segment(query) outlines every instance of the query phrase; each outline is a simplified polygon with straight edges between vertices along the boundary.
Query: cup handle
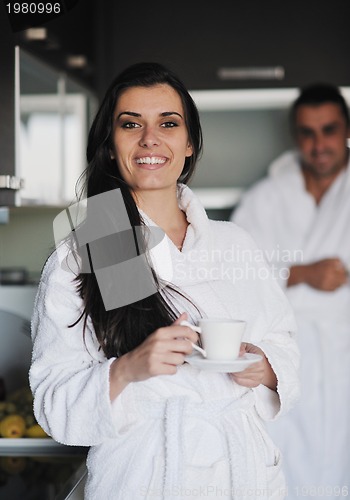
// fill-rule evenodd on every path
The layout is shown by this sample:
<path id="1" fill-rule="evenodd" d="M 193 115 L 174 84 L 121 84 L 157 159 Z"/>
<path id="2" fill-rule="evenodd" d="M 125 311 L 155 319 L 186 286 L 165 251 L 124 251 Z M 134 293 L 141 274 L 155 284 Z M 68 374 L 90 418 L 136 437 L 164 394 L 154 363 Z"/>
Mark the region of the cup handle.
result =
<path id="1" fill-rule="evenodd" d="M 198 333 L 201 333 L 201 328 L 194 325 L 185 320 L 184 320 L 180 322 L 181 327 L 182 326 L 186 326 L 190 328 L 194 331 Z M 192 347 L 199 352 L 206 358 L 207 356 L 207 354 L 205 350 L 198 346 L 198 345 L 191 342 Z"/>

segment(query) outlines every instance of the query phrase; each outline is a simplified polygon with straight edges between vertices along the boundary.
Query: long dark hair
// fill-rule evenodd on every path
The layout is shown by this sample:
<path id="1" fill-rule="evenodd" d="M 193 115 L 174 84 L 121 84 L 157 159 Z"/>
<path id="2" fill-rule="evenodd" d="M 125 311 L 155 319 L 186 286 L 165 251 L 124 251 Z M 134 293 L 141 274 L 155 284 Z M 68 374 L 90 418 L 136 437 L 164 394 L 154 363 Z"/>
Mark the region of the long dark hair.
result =
<path id="1" fill-rule="evenodd" d="M 84 183 L 79 197 L 91 197 L 113 189 L 120 188 L 132 227 L 141 226 L 143 222 L 129 187 L 121 176 L 117 162 L 111 158 L 113 123 L 113 115 L 118 99 L 122 92 L 131 87 L 150 87 L 160 84 L 170 85 L 180 96 L 184 110 L 184 117 L 193 154 L 185 159 L 184 166 L 178 182 L 187 183 L 193 175 L 196 163 L 202 151 L 202 134 L 198 111 L 190 95 L 184 85 L 173 72 L 159 64 L 150 62 L 135 64 L 127 68 L 116 77 L 108 89 L 94 120 L 88 136 L 87 157 L 88 165 L 83 176 Z M 171 297 L 181 292 L 169 284 L 165 289 L 146 298 L 125 306 L 106 311 L 102 299 L 95 275 L 82 273 L 77 276 L 78 291 L 84 302 L 84 310 L 77 322 L 84 319 L 84 332 L 88 316 L 90 317 L 98 340 L 107 358 L 121 355 L 135 348 L 151 333 L 158 328 L 169 325 L 175 320 L 179 313 L 171 301 Z M 154 279 L 159 288 L 159 280 L 153 270 Z"/>

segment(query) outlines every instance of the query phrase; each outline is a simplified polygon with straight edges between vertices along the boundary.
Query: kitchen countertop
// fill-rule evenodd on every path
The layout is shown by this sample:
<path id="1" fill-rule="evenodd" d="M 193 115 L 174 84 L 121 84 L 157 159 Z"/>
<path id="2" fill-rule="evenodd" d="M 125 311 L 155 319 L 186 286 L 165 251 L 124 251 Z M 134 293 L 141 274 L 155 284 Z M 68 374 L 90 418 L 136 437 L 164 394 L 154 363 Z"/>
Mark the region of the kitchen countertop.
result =
<path id="1" fill-rule="evenodd" d="M 76 486 L 83 480 L 86 470 L 85 462 L 88 448 L 67 446 L 57 443 L 50 438 L 35 439 L 29 438 L 9 439 L 1 438 L 0 443 L 0 498 L 15 500 L 62 500 L 70 498 L 70 500 L 83 499 L 82 491 L 84 483 L 81 484 L 80 491 Z M 75 490 L 80 496 L 71 496 Z"/>

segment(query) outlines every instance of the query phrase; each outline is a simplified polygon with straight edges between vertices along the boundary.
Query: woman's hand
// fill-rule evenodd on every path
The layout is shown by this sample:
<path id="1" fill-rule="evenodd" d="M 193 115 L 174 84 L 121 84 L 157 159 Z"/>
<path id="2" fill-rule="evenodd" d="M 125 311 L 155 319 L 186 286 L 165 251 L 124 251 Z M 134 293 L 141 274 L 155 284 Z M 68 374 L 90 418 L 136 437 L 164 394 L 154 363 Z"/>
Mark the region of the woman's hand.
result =
<path id="1" fill-rule="evenodd" d="M 187 314 L 183 313 L 171 326 L 160 328 L 147 337 L 138 347 L 117 359 L 112 363 L 110 371 L 110 395 L 112 400 L 131 382 L 141 381 L 157 375 L 171 375 L 176 373 L 178 366 L 183 364 L 185 356 L 191 353 L 193 349 L 191 343 L 196 343 L 198 340 L 198 334 L 188 327 L 179 325 L 179 323 L 187 318 Z"/>
<path id="2" fill-rule="evenodd" d="M 240 372 L 230 374 L 231 378 L 238 384 L 247 387 L 253 388 L 262 384 L 275 391 L 277 387 L 277 378 L 272 368 L 263 351 L 255 345 L 248 343 L 242 343 L 240 350 L 240 357 L 246 353 L 252 353 L 261 355 L 264 358 L 259 362 L 254 364 Z"/>

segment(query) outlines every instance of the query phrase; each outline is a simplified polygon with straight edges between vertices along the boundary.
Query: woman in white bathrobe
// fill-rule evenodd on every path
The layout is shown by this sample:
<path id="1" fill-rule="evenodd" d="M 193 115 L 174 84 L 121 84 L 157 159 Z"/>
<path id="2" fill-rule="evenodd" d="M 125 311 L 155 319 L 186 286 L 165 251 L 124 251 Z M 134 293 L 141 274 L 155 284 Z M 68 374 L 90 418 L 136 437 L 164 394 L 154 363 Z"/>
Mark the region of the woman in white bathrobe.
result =
<path id="1" fill-rule="evenodd" d="M 299 395 L 298 372 L 299 357 L 294 336 L 295 324 L 290 307 L 249 235 L 233 223 L 209 220 L 198 199 L 186 185 L 193 173 L 202 145 L 198 112 L 188 92 L 175 75 L 159 64 L 141 63 L 128 68 L 117 77 L 108 90 L 90 131 L 87 155 L 86 190 L 88 205 L 97 195 L 122 193 L 131 228 L 159 228 L 166 235 L 158 253 L 147 247 L 146 232 L 143 240 L 153 273 L 155 292 L 128 303 L 123 297 L 135 297 L 144 286 L 143 280 L 120 278 L 108 295 L 101 273 L 106 277 L 112 268 L 94 269 L 91 238 L 79 247 L 79 234 L 71 247 L 66 239 L 50 257 L 43 270 L 32 319 L 33 355 L 30 376 L 36 418 L 49 435 L 63 444 L 90 447 L 87 461 L 88 473 L 85 496 L 89 500 L 162 498 L 171 499 L 204 497 L 241 499 L 282 498 L 286 495 L 279 453 L 264 429 L 264 420 L 272 420 L 292 407 Z M 236 373 L 213 372 L 198 368 L 184 359 L 192 353 L 192 342 L 198 342 L 197 333 L 179 323 L 185 319 L 195 324 L 201 316 L 240 319 L 247 322 L 240 354 L 261 353 L 262 360 Z M 164 254 L 171 265 L 171 281 L 164 265 Z M 141 259 L 139 250 L 130 277 Z M 83 230 L 89 223 L 89 211 Z"/>

